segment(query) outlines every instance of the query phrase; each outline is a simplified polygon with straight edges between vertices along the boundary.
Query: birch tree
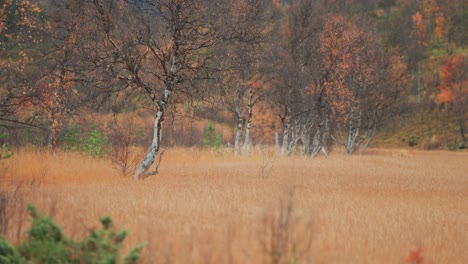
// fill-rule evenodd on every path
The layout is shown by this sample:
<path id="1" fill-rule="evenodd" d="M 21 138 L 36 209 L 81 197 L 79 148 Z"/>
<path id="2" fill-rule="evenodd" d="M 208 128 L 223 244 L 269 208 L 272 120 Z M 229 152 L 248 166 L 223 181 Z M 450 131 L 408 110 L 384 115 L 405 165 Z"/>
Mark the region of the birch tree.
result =
<path id="1" fill-rule="evenodd" d="M 135 181 L 157 173 L 157 169 L 153 171 L 148 171 L 160 152 L 162 133 L 162 125 L 169 106 L 174 103 L 174 100 L 184 95 L 189 97 L 198 92 L 196 84 L 197 80 L 205 78 L 201 74 L 208 65 L 210 57 L 210 49 L 213 45 L 215 40 L 213 28 L 207 19 L 205 11 L 201 1 L 195 0 L 158 0 L 130 1 L 118 7 L 114 3 L 93 0 L 104 33 L 104 40 L 111 54 L 112 63 L 110 65 L 113 74 L 124 81 L 133 89 L 146 95 L 154 107 L 154 129 L 151 145 L 146 156 L 134 175 Z"/>
<path id="2" fill-rule="evenodd" d="M 260 64 L 263 45 L 267 42 L 266 37 L 269 29 L 268 24 L 269 21 L 265 14 L 265 7 L 260 0 L 246 1 L 248 0 L 243 0 L 226 3 L 229 6 L 225 9 L 228 15 L 221 20 L 223 24 L 220 28 L 223 44 L 222 53 L 218 54 L 221 62 L 223 74 L 220 81 L 222 90 L 223 100 L 229 111 L 234 114 L 236 121 L 236 130 L 234 144 L 234 152 L 236 156 L 242 151 L 243 156 L 247 153 L 251 143 L 251 130 L 253 118 L 253 108 L 265 95 L 265 91 L 260 83 L 265 81 Z M 244 135 L 244 143 L 241 151 L 241 143 L 242 135 Z"/>
<path id="3" fill-rule="evenodd" d="M 294 153 L 297 144 L 301 139 L 305 146 L 304 150 L 308 148 L 308 138 L 311 132 L 311 126 L 314 122 L 314 118 L 311 118 L 310 112 L 314 107 L 314 103 L 306 92 L 312 79 L 314 69 L 313 65 L 319 57 L 315 56 L 318 49 L 318 35 L 320 31 L 321 11 L 320 4 L 305 0 L 303 1 L 295 1 L 286 9 L 282 9 L 284 16 L 280 21 L 279 32 L 275 53 L 275 58 L 278 62 L 275 64 L 274 73 L 277 77 L 275 81 L 275 92 L 272 102 L 276 106 L 283 130 L 282 147 L 281 151 L 282 155 Z"/>
<path id="4" fill-rule="evenodd" d="M 333 16 L 326 22 L 321 39 L 323 52 L 331 60 L 326 60 L 327 64 L 333 61 L 334 67 L 329 69 L 329 76 L 326 86 L 329 91 L 329 100 L 331 107 L 331 117 L 338 133 L 339 142 L 344 146 L 347 154 L 352 154 L 360 147 L 367 147 L 376 129 L 399 97 L 405 84 L 405 76 L 406 68 L 401 61 L 399 54 L 394 50 L 386 50 L 381 47 L 378 41 L 377 33 L 373 31 L 369 21 L 363 19 L 360 24 L 369 26 L 360 27 L 340 16 Z"/>

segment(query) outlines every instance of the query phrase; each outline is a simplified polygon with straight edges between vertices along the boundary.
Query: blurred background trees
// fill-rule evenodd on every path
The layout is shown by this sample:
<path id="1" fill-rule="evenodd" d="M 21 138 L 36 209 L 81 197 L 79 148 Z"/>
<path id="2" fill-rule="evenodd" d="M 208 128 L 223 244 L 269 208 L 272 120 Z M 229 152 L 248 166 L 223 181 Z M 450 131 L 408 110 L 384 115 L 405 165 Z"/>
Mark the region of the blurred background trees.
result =
<path id="1" fill-rule="evenodd" d="M 467 32 L 468 4 L 462 0 L 426 0 L 422 1 L 368 0 L 339 1 L 309 0 L 272 1 L 268 0 L 245 1 L 175 0 L 130 1 L 118 0 L 42 0 L 30 1 L 11 0 L 0 3 L 0 143 L 16 146 L 30 145 L 72 149 L 69 143 L 79 144 L 84 135 L 95 130 L 109 137 L 110 142 L 115 142 L 115 116 L 133 116 L 132 126 L 135 130 L 131 145 L 146 146 L 157 139 L 157 145 L 203 146 L 205 129 L 210 121 L 223 145 L 233 147 L 235 154 L 248 154 L 252 146 L 260 144 L 278 145 L 278 154 L 286 155 L 300 153 L 314 157 L 320 153 L 327 155 L 335 147 L 343 147 L 346 153 L 351 154 L 368 146 L 408 146 L 455 149 L 467 147 L 468 122 L 465 41 Z M 161 119 L 154 120 L 161 111 Z"/>

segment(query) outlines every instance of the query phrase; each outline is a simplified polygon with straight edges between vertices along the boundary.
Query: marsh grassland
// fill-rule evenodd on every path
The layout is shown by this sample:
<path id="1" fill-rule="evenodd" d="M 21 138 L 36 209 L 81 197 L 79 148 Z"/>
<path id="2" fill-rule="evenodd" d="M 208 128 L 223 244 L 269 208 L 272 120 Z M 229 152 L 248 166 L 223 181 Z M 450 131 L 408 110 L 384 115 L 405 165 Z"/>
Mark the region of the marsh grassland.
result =
<path id="1" fill-rule="evenodd" d="M 50 215 L 63 227 L 66 234 L 76 238 L 84 237 L 88 229 L 98 226 L 98 216 L 111 215 L 116 225 L 130 231 L 124 251 L 141 241 L 147 241 L 148 245 L 143 252 L 142 263 L 408 263 L 422 256 L 422 263 L 468 263 L 468 152 L 389 150 L 370 149 L 365 154 L 348 157 L 334 152 L 330 158 L 276 157 L 271 150 L 258 151 L 251 156 L 235 158 L 230 154 L 223 154 L 194 149 L 169 149 L 165 155 L 158 175 L 136 182 L 120 176 L 107 159 L 94 159 L 71 153 L 58 153 L 54 155 L 36 150 L 17 150 L 12 158 L 2 161 L 0 190 L 8 197 L 7 215 L 9 219 L 6 235 L 11 242 L 18 242 L 23 236 L 28 224 L 28 217 L 24 209 L 27 203 L 35 203 L 40 210 Z"/>

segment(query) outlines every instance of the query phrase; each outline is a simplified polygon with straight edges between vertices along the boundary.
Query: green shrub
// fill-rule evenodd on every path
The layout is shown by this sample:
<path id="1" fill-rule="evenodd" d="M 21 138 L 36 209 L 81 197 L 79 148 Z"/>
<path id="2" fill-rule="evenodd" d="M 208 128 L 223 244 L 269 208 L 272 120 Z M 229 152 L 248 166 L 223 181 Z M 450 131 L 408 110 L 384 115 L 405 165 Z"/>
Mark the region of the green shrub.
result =
<path id="1" fill-rule="evenodd" d="M 124 259 L 124 264 L 137 264 L 140 257 L 141 251 L 146 245 L 148 243 L 144 242 L 138 245 L 133 249 L 130 252 Z"/>
<path id="2" fill-rule="evenodd" d="M 80 149 L 89 155 L 96 157 L 102 157 L 109 153 L 110 153 L 109 145 L 109 141 L 107 137 L 101 134 L 101 132 L 97 129 L 95 124 L 90 124 L 91 131 L 86 133 L 85 133 L 81 139 L 81 145 Z"/>
<path id="3" fill-rule="evenodd" d="M 52 219 L 46 216 L 42 216 L 34 206 L 29 205 L 27 209 L 30 213 L 32 217 L 32 224 L 28 232 L 28 240 L 25 242 L 19 245 L 18 250 L 20 254 L 26 261 L 34 263 L 69 263 L 69 257 L 73 250 L 73 242 L 68 240 L 67 238 L 63 236 L 61 228 L 57 225 L 56 225 Z"/>
<path id="4" fill-rule="evenodd" d="M 127 235 L 127 231 L 123 230 L 116 232 L 112 227 L 112 221 L 111 217 L 107 216 L 100 219 L 103 228 L 98 230 L 92 230 L 88 238 L 84 239 L 81 244 L 81 248 L 83 252 L 83 261 L 86 263 L 108 263 L 106 264 L 118 263 L 119 251 L 123 241 Z M 124 258 L 124 263 L 132 263 L 137 263 L 141 251 L 146 244 L 142 244 L 132 250 L 128 256 Z M 134 260 L 130 262 L 126 259 Z"/>
<path id="5" fill-rule="evenodd" d="M 463 143 L 465 142 L 461 142 L 457 144 L 457 149 L 462 150 L 468 148 L 468 144 Z"/>
<path id="6" fill-rule="evenodd" d="M 72 125 L 64 127 L 61 133 L 60 138 L 60 143 L 61 141 L 63 147 L 68 150 L 78 150 L 80 146 L 81 140 L 80 129 L 78 125 L 76 124 L 72 124 Z"/>
<path id="7" fill-rule="evenodd" d="M 408 145 L 411 147 L 417 146 L 418 144 L 418 142 L 415 136 L 416 135 L 411 134 L 409 137 Z"/>
<path id="8" fill-rule="evenodd" d="M 0 263 L 8 263 L 15 264 L 24 263 L 24 261 L 16 249 L 16 248 L 11 245 L 0 235 Z"/>
<path id="9" fill-rule="evenodd" d="M 118 232 L 112 227 L 112 219 L 108 216 L 101 218 L 102 229 L 91 230 L 89 236 L 82 241 L 78 242 L 72 240 L 63 235 L 61 228 L 49 217 L 42 215 L 35 207 L 30 205 L 28 209 L 32 217 L 32 224 L 27 233 L 27 241 L 21 244 L 16 248 L 7 242 L 4 238 L 0 236 L 0 263 L 77 263 L 90 263 L 115 264 L 120 263 L 119 253 L 121 248 L 122 243 L 126 237 L 127 231 L 123 230 Z M 134 264 L 138 263 L 141 250 L 147 245 L 143 243 L 136 247 L 123 259 L 122 263 L 129 264 Z"/>
<path id="10" fill-rule="evenodd" d="M 209 121 L 204 135 L 203 142 L 204 146 L 209 147 L 215 150 L 219 150 L 222 146 L 222 135 L 220 134 L 215 134 L 215 130 L 214 125 L 211 121 Z"/>
<path id="11" fill-rule="evenodd" d="M 60 140 L 61 145 L 65 150 L 78 151 L 84 152 L 85 154 L 96 157 L 102 157 L 110 153 L 110 144 L 107 136 L 101 134 L 96 125 L 93 122 L 90 126 L 90 132 L 85 132 L 82 136 L 80 128 L 77 124 L 73 124 L 64 128 L 61 133 Z"/>

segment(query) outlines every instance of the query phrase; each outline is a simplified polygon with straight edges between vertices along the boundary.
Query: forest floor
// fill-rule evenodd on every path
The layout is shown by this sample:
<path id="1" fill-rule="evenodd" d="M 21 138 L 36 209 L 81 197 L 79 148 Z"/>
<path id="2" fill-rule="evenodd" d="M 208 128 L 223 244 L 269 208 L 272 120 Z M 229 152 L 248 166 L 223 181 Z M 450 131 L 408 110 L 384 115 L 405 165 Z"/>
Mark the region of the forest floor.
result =
<path id="1" fill-rule="evenodd" d="M 329 158 L 276 157 L 273 151 L 266 150 L 247 157 L 234 157 L 230 154 L 194 149 L 169 149 L 164 156 L 158 175 L 136 182 L 121 176 L 108 159 L 95 159 L 72 153 L 61 152 L 54 155 L 36 150 L 17 150 L 13 157 L 1 162 L 0 191 L 9 196 L 10 202 L 7 213 L 11 220 L 6 233 L 7 240 L 17 243 L 23 238 L 28 225 L 25 204 L 32 203 L 62 226 L 66 235 L 76 238 L 84 238 L 88 229 L 97 226 L 99 217 L 105 215 L 113 216 L 115 225 L 129 230 L 124 252 L 142 241 L 149 242 L 142 255 L 142 263 L 274 263 L 275 258 L 280 263 L 405 263 L 422 256 L 424 263 L 468 263 L 468 152 L 393 150 L 371 149 L 362 154 L 350 157 L 334 152 Z"/>

